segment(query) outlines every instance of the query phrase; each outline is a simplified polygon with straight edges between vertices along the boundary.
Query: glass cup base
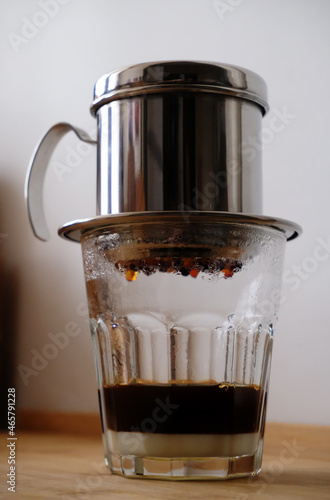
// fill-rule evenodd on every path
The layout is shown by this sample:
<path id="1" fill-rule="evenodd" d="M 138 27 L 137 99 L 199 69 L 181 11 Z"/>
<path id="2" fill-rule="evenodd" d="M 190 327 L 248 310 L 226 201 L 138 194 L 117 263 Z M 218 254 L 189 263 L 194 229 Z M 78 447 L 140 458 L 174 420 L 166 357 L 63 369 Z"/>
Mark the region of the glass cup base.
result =
<path id="1" fill-rule="evenodd" d="M 255 454 L 235 457 L 204 457 L 174 458 L 144 457 L 132 455 L 119 455 L 109 453 L 105 460 L 107 466 L 113 474 L 120 475 L 129 478 L 138 478 L 170 480 L 220 480 L 232 478 L 257 475 L 261 469 L 261 452 L 258 450 Z"/>

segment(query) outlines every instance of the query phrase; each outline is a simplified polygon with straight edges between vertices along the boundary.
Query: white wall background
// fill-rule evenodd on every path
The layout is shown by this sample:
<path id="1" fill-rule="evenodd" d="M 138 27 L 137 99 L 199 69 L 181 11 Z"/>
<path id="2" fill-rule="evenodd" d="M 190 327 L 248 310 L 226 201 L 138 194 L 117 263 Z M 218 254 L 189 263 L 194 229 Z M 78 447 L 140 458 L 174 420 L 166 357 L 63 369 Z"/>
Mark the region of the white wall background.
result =
<path id="1" fill-rule="evenodd" d="M 330 187 L 329 92 L 330 2 L 325 0 L 141 0 L 14 0 L 0 5 L 1 60 L 0 171 L 0 246 L 7 268 L 16 271 L 19 285 L 18 322 L 15 363 L 30 368 L 37 350 L 39 354 L 51 341 L 48 334 L 62 332 L 73 321 L 81 330 L 57 355 L 26 377 L 26 385 L 17 371 L 16 386 L 21 407 L 52 410 L 98 412 L 92 349 L 86 314 L 80 313 L 85 296 L 80 245 L 64 241 L 57 236 L 57 227 L 70 220 L 95 215 L 95 154 L 91 153 L 60 181 L 51 168 L 46 179 L 45 204 L 52 237 L 46 245 L 34 238 L 28 223 L 23 196 L 24 181 L 29 159 L 38 140 L 48 127 L 59 121 L 69 121 L 89 131 L 96 127 L 89 111 L 94 83 L 101 75 L 124 65 L 152 60 L 189 59 L 224 62 L 243 66 L 260 74 L 268 83 L 271 111 L 265 119 L 264 152 L 264 213 L 294 220 L 304 227 L 304 236 L 287 245 L 286 274 L 280 318 L 276 334 L 268 415 L 268 420 L 330 424 L 330 402 L 326 385 L 329 379 L 330 323 Z M 269 132 L 270 122 L 275 110 L 292 114 L 281 132 Z M 64 164 L 68 145 L 77 148 L 77 140 L 69 135 L 56 150 L 53 159 Z M 26 26 L 27 20 L 39 25 L 34 31 Z M 54 13 L 41 15 L 48 8 Z"/>

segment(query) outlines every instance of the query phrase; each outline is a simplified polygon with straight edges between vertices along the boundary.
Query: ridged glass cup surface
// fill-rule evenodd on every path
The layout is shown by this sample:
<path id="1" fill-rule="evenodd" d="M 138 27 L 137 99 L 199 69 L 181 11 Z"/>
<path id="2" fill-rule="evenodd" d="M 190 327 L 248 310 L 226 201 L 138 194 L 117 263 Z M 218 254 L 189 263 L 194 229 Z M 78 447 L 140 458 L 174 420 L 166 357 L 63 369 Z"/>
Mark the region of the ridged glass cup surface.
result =
<path id="1" fill-rule="evenodd" d="M 112 472 L 127 476 L 172 479 L 216 479 L 257 474 L 261 467 L 265 415 L 274 325 L 277 315 L 284 250 L 286 239 L 280 231 L 266 227 L 220 222 L 190 222 L 178 217 L 178 220 L 109 225 L 102 230 L 86 233 L 82 240 L 85 275 L 95 353 L 106 463 Z"/>

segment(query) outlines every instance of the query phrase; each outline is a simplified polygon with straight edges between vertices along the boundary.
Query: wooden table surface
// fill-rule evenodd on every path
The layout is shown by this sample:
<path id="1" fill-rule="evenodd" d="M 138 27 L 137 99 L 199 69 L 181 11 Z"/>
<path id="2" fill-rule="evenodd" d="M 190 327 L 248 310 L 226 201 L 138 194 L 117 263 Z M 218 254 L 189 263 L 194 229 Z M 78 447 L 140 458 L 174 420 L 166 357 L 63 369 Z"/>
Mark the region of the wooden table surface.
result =
<path id="1" fill-rule="evenodd" d="M 2 434 L 1 443 L 1 466 L 0 498 L 29 499 L 86 500 L 90 499 L 131 500 L 155 499 L 160 500 L 197 500 L 233 499 L 237 500 L 270 499 L 330 499 L 330 427 L 277 424 L 268 423 L 266 430 L 263 469 L 259 476 L 254 478 L 241 478 L 223 481 L 177 481 L 173 482 L 167 481 L 139 479 L 128 479 L 110 474 L 104 464 L 101 436 L 76 435 L 51 432 L 44 433 L 21 431 L 17 432 L 16 451 L 16 493 L 7 492 L 6 475 L 9 471 L 7 443 L 7 434 Z"/>

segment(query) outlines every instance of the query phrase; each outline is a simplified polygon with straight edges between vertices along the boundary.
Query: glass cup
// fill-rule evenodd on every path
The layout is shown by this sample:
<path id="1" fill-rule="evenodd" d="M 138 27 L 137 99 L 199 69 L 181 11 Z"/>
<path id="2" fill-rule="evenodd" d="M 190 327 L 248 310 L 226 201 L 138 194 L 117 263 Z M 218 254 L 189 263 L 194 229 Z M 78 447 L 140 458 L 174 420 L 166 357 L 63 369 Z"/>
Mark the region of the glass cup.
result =
<path id="1" fill-rule="evenodd" d="M 164 217 L 146 220 L 140 217 L 84 232 L 81 239 L 92 334 L 94 344 L 106 464 L 112 472 L 126 476 L 171 479 L 217 479 L 258 474 L 261 467 L 267 396 L 274 326 L 278 311 L 284 250 L 286 239 L 281 231 L 267 226 L 228 222 L 196 215 L 191 221 L 181 217 Z"/>

